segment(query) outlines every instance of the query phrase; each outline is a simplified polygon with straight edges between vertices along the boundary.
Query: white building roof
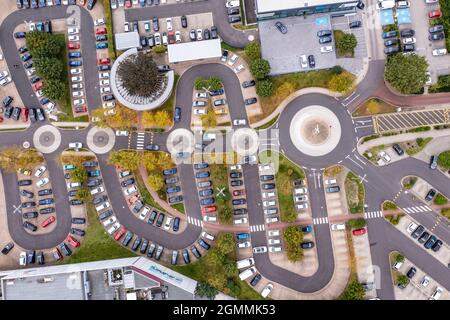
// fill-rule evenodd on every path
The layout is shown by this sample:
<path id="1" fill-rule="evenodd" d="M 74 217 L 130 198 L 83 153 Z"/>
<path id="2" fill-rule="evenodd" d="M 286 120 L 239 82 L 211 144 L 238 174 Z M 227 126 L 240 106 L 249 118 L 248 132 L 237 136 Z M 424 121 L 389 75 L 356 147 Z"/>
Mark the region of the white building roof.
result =
<path id="1" fill-rule="evenodd" d="M 317 6 L 330 4 L 343 3 L 349 2 L 352 0 L 257 0 L 257 13 L 265 13 L 284 10 Z"/>
<path id="2" fill-rule="evenodd" d="M 115 45 L 116 49 L 121 51 L 129 49 L 134 48 L 140 47 L 140 38 L 138 32 L 134 31 L 133 32 L 115 33 Z"/>
<path id="3" fill-rule="evenodd" d="M 194 60 L 211 58 L 220 57 L 222 54 L 220 39 L 210 39 L 212 40 L 195 41 L 168 45 L 168 51 L 169 63 Z"/>

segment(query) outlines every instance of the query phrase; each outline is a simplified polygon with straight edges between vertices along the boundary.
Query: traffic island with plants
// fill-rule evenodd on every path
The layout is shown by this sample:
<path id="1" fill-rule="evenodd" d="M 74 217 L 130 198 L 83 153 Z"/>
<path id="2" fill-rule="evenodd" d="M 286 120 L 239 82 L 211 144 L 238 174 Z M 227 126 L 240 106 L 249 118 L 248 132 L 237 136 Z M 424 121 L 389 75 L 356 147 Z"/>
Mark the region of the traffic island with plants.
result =
<path id="1" fill-rule="evenodd" d="M 209 250 L 207 255 L 187 265 L 181 266 L 174 266 L 173 269 L 178 272 L 198 281 L 199 285 L 196 290 L 196 294 L 210 298 L 218 291 L 242 300 L 259 300 L 263 298 L 258 293 L 244 281 L 241 281 L 238 276 L 239 272 L 236 265 L 236 257 L 235 252 L 236 244 L 233 235 L 229 233 L 220 233 L 215 242 Z"/>
<path id="2" fill-rule="evenodd" d="M 116 102 L 116 108 L 115 106 L 116 113 L 113 115 L 105 115 L 104 110 L 106 109 L 100 108 L 94 109 L 91 114 L 98 120 L 95 123 L 95 125 L 101 128 L 110 128 L 114 130 L 128 130 L 136 128 L 138 117 L 136 111 L 123 106 Z"/>
<path id="3" fill-rule="evenodd" d="M 351 213 L 363 213 L 364 205 L 364 186 L 360 178 L 353 173 L 349 172 L 346 177 L 345 182 L 345 189 L 347 201 L 348 208 Z"/>
<path id="4" fill-rule="evenodd" d="M 24 149 L 14 145 L 13 146 L 1 147 L 0 150 L 0 169 L 10 173 L 18 171 L 20 169 L 27 169 L 35 167 L 45 161 L 41 153 L 35 149 Z"/>
<path id="5" fill-rule="evenodd" d="M 355 110 L 352 115 L 355 117 L 362 116 L 376 115 L 377 114 L 392 113 L 396 111 L 397 107 L 377 98 L 373 98 L 368 100 Z"/>
<path id="6" fill-rule="evenodd" d="M 294 222 L 297 218 L 297 214 L 293 197 L 293 182 L 296 180 L 301 180 L 305 179 L 305 174 L 303 170 L 293 163 L 282 154 L 274 151 L 264 151 L 259 155 L 260 163 L 269 163 L 268 159 L 273 159 L 273 155 L 277 157 L 278 165 L 278 170 L 275 174 L 278 197 L 278 202 L 281 215 L 281 221 L 286 222 Z"/>
<path id="7" fill-rule="evenodd" d="M 401 213 L 397 214 L 390 214 L 385 216 L 386 220 L 388 220 L 391 224 L 396 225 L 400 222 L 401 218 L 405 216 L 405 214 Z M 395 211 L 393 210 L 398 210 L 398 207 L 394 202 L 390 201 L 384 201 L 382 207 L 383 211 L 388 210 Z"/>
<path id="8" fill-rule="evenodd" d="M 434 199 L 434 201 L 433 199 L 434 204 L 439 205 L 446 205 L 448 203 L 448 199 L 443 194 L 439 193 L 438 193 Z"/>
<path id="9" fill-rule="evenodd" d="M 343 166 L 339 165 L 334 165 L 330 167 L 329 167 L 324 170 L 324 176 L 329 177 L 336 177 L 342 172 L 343 168 Z"/>
<path id="10" fill-rule="evenodd" d="M 366 226 L 366 222 L 365 219 L 361 218 L 357 219 L 352 219 L 347 221 L 347 225 L 351 228 L 354 229 L 358 229 L 362 228 Z"/>
<path id="11" fill-rule="evenodd" d="M 409 278 L 393 268 L 391 268 L 390 267 L 392 280 L 394 285 L 397 286 L 399 285 L 406 286 L 409 284 Z M 405 261 L 405 257 L 403 255 L 396 251 L 392 252 L 391 252 L 389 256 L 390 266 L 392 266 L 396 263 L 402 263 Z"/>
<path id="12" fill-rule="evenodd" d="M 286 250 L 286 254 L 289 261 L 294 262 L 302 261 L 304 254 L 303 250 L 300 245 L 303 241 L 303 233 L 298 226 L 289 226 L 283 230 L 283 237 L 284 243 Z"/>
<path id="13" fill-rule="evenodd" d="M 450 151 L 446 151 L 441 153 L 440 153 L 438 157 L 438 161 L 437 161 L 440 168 L 444 170 L 450 170 Z"/>
<path id="14" fill-rule="evenodd" d="M 231 225 L 233 221 L 233 211 L 232 209 L 230 192 L 228 186 L 228 178 L 227 165 L 223 164 L 210 164 L 210 172 L 213 190 L 216 201 L 218 217 L 220 223 L 223 224 Z"/>
<path id="15" fill-rule="evenodd" d="M 405 149 L 407 154 L 411 156 L 412 156 L 422 151 L 428 143 L 432 141 L 433 137 L 429 137 L 423 138 L 419 137 L 415 140 L 402 143 L 402 144 Z"/>
<path id="16" fill-rule="evenodd" d="M 387 83 L 395 90 L 402 94 L 422 94 L 424 86 L 427 80 L 427 76 L 428 64 L 425 57 L 415 54 L 410 54 L 406 55 L 402 54 L 397 54 L 388 56 L 385 66 L 384 77 Z"/>
<path id="17" fill-rule="evenodd" d="M 341 30 L 334 30 L 333 33 L 335 41 L 336 47 L 336 52 L 337 58 L 353 58 L 354 56 L 354 51 L 357 45 L 357 40 L 355 35 L 351 33 L 346 33 Z"/>
<path id="18" fill-rule="evenodd" d="M 402 182 L 403 188 L 407 189 L 408 190 L 412 189 L 412 188 L 415 184 L 417 182 L 418 178 L 414 176 L 408 176 L 404 178 L 403 178 Z"/>

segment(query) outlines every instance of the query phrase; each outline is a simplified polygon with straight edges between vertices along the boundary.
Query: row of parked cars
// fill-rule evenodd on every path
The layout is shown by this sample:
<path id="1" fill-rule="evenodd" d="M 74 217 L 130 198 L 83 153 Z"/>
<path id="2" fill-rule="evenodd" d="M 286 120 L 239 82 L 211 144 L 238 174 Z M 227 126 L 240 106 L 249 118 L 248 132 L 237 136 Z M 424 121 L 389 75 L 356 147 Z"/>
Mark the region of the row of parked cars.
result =
<path id="1" fill-rule="evenodd" d="M 200 204 L 204 222 L 217 222 L 217 217 L 216 215 L 217 207 L 215 204 L 214 190 L 213 188 L 209 166 L 209 164 L 205 162 L 193 163 L 194 170 Z"/>
<path id="2" fill-rule="evenodd" d="M 233 209 L 233 213 L 235 217 L 234 224 L 248 224 L 248 217 L 246 216 L 248 213 L 247 203 L 246 196 L 246 192 L 243 175 L 242 169 L 242 165 L 236 164 L 238 165 L 233 165 L 229 167 L 229 176 L 231 188 L 232 201 Z M 243 183 L 238 186 L 233 186 L 233 181 L 239 181 Z"/>
<path id="3" fill-rule="evenodd" d="M 175 181 L 174 177 L 177 181 L 179 181 L 179 179 L 177 175 L 177 171 L 178 172 L 176 167 L 174 167 L 172 168 L 163 170 L 163 175 L 165 179 L 165 181 Z M 168 201 L 170 205 L 174 204 L 179 203 L 183 201 L 183 196 L 179 194 L 180 195 L 172 195 L 168 197 Z M 181 192 L 181 187 L 180 190 Z"/>
<path id="4" fill-rule="evenodd" d="M 18 9 L 27 9 L 31 8 L 34 9 L 53 6 L 68 5 L 76 5 L 78 1 L 74 0 L 16 0 L 16 4 Z M 87 7 L 88 10 L 92 10 L 95 5 L 97 0 L 79 0 L 78 3 L 79 4 Z"/>
<path id="5" fill-rule="evenodd" d="M 413 239 L 415 239 L 427 249 L 431 249 L 432 251 L 437 252 L 442 248 L 443 242 L 440 240 L 434 235 L 433 235 L 427 231 L 426 230 L 422 225 L 417 225 L 416 223 L 412 222 L 407 226 L 407 231 Z"/>

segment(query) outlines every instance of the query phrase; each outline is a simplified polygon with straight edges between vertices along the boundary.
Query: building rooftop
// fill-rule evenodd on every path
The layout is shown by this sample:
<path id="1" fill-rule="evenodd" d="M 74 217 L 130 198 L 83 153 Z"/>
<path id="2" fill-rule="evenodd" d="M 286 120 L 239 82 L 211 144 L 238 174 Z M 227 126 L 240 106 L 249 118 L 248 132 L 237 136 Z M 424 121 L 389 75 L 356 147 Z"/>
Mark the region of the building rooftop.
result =
<path id="1" fill-rule="evenodd" d="M 134 31 L 133 32 L 115 33 L 115 45 L 116 49 L 121 51 L 133 48 L 137 48 L 140 47 L 140 38 L 138 32 Z"/>
<path id="2" fill-rule="evenodd" d="M 256 8 L 258 13 L 259 14 L 285 10 L 300 8 L 310 7 L 331 4 L 345 3 L 352 2 L 354 6 L 358 2 L 357 0 L 353 1 L 349 0 L 256 0 L 257 2 Z"/>
<path id="3" fill-rule="evenodd" d="M 220 39 L 210 39 L 212 40 L 197 41 L 181 43 L 176 44 L 168 45 L 168 53 L 169 63 L 173 63 L 177 62 L 195 60 L 211 58 L 220 57 L 222 54 Z"/>

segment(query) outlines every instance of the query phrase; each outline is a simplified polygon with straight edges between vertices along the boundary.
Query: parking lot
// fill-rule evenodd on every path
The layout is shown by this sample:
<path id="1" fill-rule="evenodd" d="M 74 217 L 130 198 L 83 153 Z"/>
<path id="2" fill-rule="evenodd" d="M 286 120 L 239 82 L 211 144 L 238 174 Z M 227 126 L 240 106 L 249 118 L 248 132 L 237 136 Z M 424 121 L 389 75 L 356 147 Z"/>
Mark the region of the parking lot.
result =
<path id="1" fill-rule="evenodd" d="M 448 109 L 435 109 L 433 110 L 427 110 L 406 112 L 385 114 L 374 117 L 375 131 L 380 132 L 390 131 L 406 129 L 423 126 L 430 126 L 444 124 L 448 123 L 449 119 Z"/>

